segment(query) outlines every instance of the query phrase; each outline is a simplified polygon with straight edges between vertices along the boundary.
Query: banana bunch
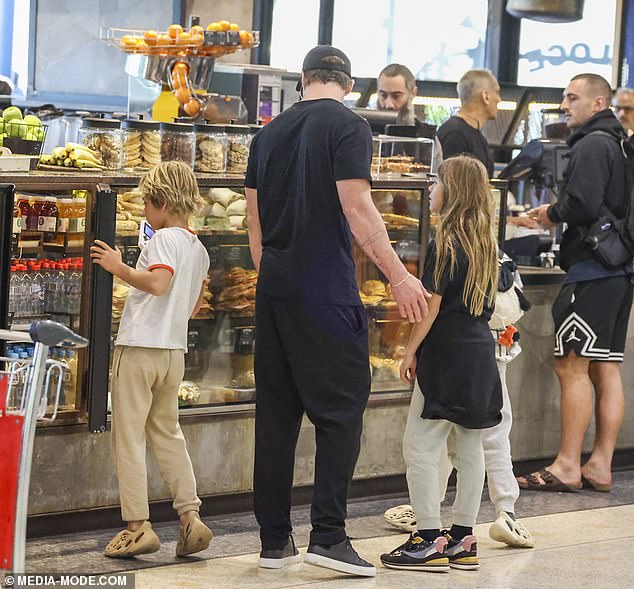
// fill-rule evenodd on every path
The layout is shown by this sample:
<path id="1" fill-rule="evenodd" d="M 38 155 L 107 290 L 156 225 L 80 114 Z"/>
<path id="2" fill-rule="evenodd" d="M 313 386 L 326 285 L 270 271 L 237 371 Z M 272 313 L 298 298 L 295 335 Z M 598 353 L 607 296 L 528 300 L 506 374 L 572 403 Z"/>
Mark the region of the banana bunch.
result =
<path id="1" fill-rule="evenodd" d="M 65 147 L 55 147 L 51 155 L 42 155 L 40 158 L 40 164 L 70 168 L 87 169 L 104 169 L 100 158 L 99 153 L 83 145 L 74 143 L 67 143 Z"/>

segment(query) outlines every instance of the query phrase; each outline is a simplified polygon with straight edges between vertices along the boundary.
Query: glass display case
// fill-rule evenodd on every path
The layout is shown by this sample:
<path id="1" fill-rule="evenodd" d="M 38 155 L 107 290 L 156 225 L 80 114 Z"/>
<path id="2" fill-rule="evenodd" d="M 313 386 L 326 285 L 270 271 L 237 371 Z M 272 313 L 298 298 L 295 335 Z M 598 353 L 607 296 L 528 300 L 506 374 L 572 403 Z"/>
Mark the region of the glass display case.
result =
<path id="1" fill-rule="evenodd" d="M 192 227 L 209 253 L 210 266 L 204 304 L 199 313 L 189 322 L 185 375 L 179 394 L 180 407 L 214 407 L 255 402 L 254 349 L 256 328 L 255 315 L 255 293 L 257 277 L 248 246 L 248 229 L 246 225 L 246 201 L 241 178 L 201 177 L 198 184 L 205 204 L 191 220 Z M 354 253 L 359 291 L 368 315 L 373 392 L 401 392 L 405 389 L 398 377 L 398 365 L 409 334 L 409 324 L 401 318 L 386 279 L 355 244 Z M 395 249 L 410 271 L 417 275 L 427 239 L 427 179 L 400 178 L 395 175 L 394 179 L 375 180 L 372 197 L 384 220 Z M 136 179 L 117 180 L 116 245 L 121 249 L 125 263 L 134 266 L 140 253 L 139 238 L 140 223 L 143 219 L 143 206 Z M 113 290 L 111 348 L 113 347 L 128 288 L 122 282 L 115 280 Z"/>
<path id="2" fill-rule="evenodd" d="M 101 189 L 94 181 L 59 177 L 55 179 L 26 174 L 13 176 L 14 189 L 0 191 L 0 216 L 12 218 L 10 235 L 2 235 L 1 261 L 3 281 L 0 327 L 15 330 L 27 330 L 32 322 L 47 319 L 62 323 L 83 336 L 90 337 L 92 331 L 95 281 L 88 254 L 91 239 L 98 236 L 96 223 L 87 212 L 93 210 Z M 48 356 L 66 366 L 63 372 L 58 417 L 59 421 L 65 423 L 84 419 L 86 414 L 89 356 L 94 349 L 94 343 L 91 348 L 76 351 L 52 348 Z M 33 354 L 33 345 L 7 344 L 4 351 L 18 366 L 29 361 Z"/>

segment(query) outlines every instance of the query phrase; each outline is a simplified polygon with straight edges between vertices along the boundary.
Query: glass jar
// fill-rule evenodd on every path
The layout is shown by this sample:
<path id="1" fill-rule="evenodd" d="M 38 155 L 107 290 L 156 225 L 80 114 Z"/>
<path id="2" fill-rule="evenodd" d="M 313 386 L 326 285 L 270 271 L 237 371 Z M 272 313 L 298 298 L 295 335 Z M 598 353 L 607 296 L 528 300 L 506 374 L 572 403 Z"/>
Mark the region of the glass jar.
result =
<path id="1" fill-rule="evenodd" d="M 249 125 L 231 125 L 226 127 L 226 131 L 228 138 L 227 167 L 227 173 L 244 174 L 247 168 L 249 152 L 249 148 L 251 137 Z"/>
<path id="2" fill-rule="evenodd" d="M 119 120 L 111 119 L 85 118 L 82 122 L 82 126 L 78 132 L 79 142 L 98 153 L 98 157 L 105 169 L 112 170 L 117 170 L 121 168 L 122 148 L 122 142 L 120 124 Z"/>
<path id="3" fill-rule="evenodd" d="M 228 143 L 228 139 L 224 125 L 210 124 L 195 124 L 196 138 L 196 149 L 195 170 L 201 172 L 216 173 L 225 174 Z"/>
<path id="4" fill-rule="evenodd" d="M 127 168 L 149 169 L 161 163 L 161 142 L 160 123 L 154 121 L 132 120 L 128 119 L 123 121 L 121 125 L 123 138 L 122 159 L 122 167 Z"/>
<path id="5" fill-rule="evenodd" d="M 163 162 L 170 161 L 181 161 L 189 165 L 193 168 L 195 159 L 195 150 L 196 144 L 193 124 L 181 123 L 160 123 L 161 137 L 161 159 Z"/>

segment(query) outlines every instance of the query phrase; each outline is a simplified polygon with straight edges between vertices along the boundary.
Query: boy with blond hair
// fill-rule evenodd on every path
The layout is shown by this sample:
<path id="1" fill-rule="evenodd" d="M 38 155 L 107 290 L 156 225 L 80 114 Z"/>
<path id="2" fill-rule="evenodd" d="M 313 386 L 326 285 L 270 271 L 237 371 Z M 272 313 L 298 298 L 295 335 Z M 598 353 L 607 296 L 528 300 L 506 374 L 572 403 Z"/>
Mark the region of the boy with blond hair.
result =
<path id="1" fill-rule="evenodd" d="M 116 341 L 112 367 L 112 447 L 119 483 L 122 517 L 129 525 L 111 540 L 103 553 L 109 557 L 123 558 L 155 552 L 160 549 L 160 542 L 149 521 L 146 460 L 146 440 L 151 445 L 163 476 L 169 485 L 181 525 L 176 554 L 182 556 L 207 549 L 213 534 L 199 519 L 200 500 L 196 493 L 196 483 L 192 465 L 178 420 L 178 389 L 184 374 L 184 355 L 187 350 L 187 320 L 197 312 L 203 302 L 204 282 L 209 266 L 208 254 L 196 236 L 188 228 L 188 218 L 198 207 L 201 201 L 196 180 L 190 168 L 181 162 L 166 162 L 155 167 L 143 177 L 139 186 L 145 205 L 145 217 L 156 232 L 142 251 L 134 269 L 121 262 L 121 252 L 96 239 L 91 249 L 92 261 L 129 284 L 130 288 Z"/>

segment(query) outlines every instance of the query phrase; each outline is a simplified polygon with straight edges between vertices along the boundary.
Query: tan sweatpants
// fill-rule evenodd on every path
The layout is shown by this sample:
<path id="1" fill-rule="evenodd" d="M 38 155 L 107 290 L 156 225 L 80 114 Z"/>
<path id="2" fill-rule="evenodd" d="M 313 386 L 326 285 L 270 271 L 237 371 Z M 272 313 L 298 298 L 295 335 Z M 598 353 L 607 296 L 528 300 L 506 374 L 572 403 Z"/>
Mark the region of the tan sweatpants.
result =
<path id="1" fill-rule="evenodd" d="M 198 511 L 201 502 L 196 493 L 196 484 L 192 465 L 178 420 L 178 389 L 184 374 L 184 351 L 178 350 L 116 346 L 113 359 L 112 392 L 112 451 L 119 483 L 122 517 L 124 521 L 147 520 L 149 516 L 146 458 L 146 443 L 152 447 L 162 475 L 169 485 L 173 499 L 173 506 L 179 515 L 191 510 Z"/>

